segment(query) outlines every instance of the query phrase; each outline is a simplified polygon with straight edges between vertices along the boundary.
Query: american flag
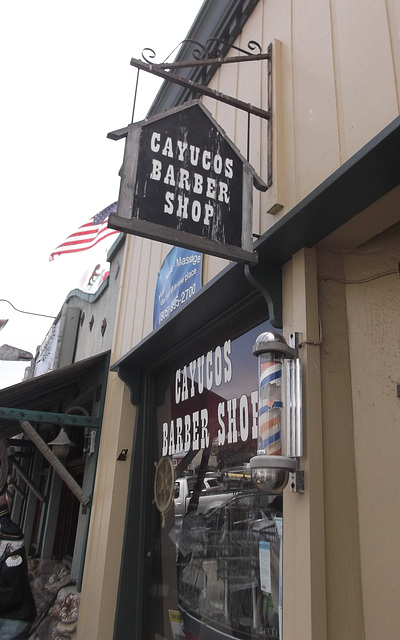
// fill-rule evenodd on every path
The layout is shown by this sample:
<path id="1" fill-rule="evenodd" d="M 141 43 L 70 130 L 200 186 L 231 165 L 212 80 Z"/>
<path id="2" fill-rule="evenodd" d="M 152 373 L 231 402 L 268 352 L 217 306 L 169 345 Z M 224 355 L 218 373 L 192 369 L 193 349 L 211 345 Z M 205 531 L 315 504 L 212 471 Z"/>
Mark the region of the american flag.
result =
<path id="1" fill-rule="evenodd" d="M 118 204 L 115 202 L 94 216 L 85 224 L 81 226 L 51 253 L 49 260 L 51 261 L 63 254 L 74 253 L 88 250 L 109 236 L 121 233 L 118 231 L 107 227 L 108 219 L 110 214 L 115 212 Z"/>

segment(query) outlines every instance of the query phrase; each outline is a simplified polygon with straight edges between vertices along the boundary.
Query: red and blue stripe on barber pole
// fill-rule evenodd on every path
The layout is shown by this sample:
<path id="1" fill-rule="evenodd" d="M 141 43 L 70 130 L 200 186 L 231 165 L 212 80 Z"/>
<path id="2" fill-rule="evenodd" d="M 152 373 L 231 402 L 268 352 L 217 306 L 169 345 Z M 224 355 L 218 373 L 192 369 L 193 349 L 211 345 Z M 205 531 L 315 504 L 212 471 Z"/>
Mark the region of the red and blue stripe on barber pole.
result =
<path id="1" fill-rule="evenodd" d="M 281 415 L 283 407 L 283 403 L 281 398 L 282 368 L 282 362 L 278 361 L 267 361 L 261 361 L 260 368 L 259 395 L 259 411 L 258 420 L 259 424 L 258 447 L 258 452 L 270 455 L 282 455 L 281 436 Z"/>

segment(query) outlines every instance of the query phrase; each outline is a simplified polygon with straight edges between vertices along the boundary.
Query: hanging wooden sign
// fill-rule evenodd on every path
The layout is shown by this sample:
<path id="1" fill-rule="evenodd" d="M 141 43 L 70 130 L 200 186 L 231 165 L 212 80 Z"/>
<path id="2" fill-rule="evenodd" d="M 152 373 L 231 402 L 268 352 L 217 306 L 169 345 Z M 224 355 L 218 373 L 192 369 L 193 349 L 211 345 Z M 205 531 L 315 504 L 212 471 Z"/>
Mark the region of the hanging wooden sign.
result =
<path id="1" fill-rule="evenodd" d="M 109 138 L 116 140 L 126 137 L 126 142 L 117 212 L 109 216 L 109 226 L 115 229 L 239 262 L 253 264 L 257 263 L 257 255 L 252 249 L 252 186 L 264 191 L 268 188 L 256 174 L 201 102 L 194 101 L 109 134 Z"/>

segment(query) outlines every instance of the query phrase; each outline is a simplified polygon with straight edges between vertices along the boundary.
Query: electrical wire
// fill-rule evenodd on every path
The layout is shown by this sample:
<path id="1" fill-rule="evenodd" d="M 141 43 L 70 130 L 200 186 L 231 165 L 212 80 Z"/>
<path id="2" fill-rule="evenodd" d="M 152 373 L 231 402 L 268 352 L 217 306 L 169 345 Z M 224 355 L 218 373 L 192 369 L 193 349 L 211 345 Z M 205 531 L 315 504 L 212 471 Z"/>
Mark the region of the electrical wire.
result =
<path id="1" fill-rule="evenodd" d="M 321 280 L 337 282 L 343 284 L 361 284 L 372 281 L 376 279 L 390 275 L 394 275 L 398 273 L 396 269 L 395 271 L 389 271 L 374 275 L 363 279 L 353 280 L 346 280 L 329 276 L 322 276 L 318 277 L 318 280 Z"/>
<path id="2" fill-rule="evenodd" d="M 0 299 L 0 302 L 5 302 L 9 304 L 15 311 L 26 314 L 55 319 L 55 316 L 53 316 L 37 313 L 27 311 L 23 311 L 18 309 L 9 301 L 5 299 Z"/>

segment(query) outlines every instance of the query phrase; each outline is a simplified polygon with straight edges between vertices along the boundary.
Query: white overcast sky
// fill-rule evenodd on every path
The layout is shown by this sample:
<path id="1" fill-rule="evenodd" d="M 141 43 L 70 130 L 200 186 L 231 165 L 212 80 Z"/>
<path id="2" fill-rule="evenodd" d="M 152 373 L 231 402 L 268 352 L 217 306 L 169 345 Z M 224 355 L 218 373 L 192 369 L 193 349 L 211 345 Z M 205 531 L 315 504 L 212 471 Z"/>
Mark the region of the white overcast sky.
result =
<path id="1" fill-rule="evenodd" d="M 0 20 L 1 99 L 0 104 L 1 145 L 0 188 L 1 197 L 0 230 L 0 298 L 10 301 L 17 309 L 56 316 L 70 290 L 75 289 L 74 256 L 63 256 L 56 262 L 49 263 L 49 254 L 72 232 L 118 198 L 119 182 L 118 172 L 122 163 L 124 142 L 107 140 L 107 133 L 128 125 L 131 121 L 137 71 L 130 64 L 131 57 L 140 58 L 143 49 L 148 46 L 156 51 L 156 62 L 161 62 L 186 35 L 202 4 L 201 0 L 71 0 L 16 0 L 1 3 Z M 7 344 L 35 353 L 53 320 L 17 313 L 8 303 L 0 302 L 0 318 L 10 318 L 0 335 L 0 345 Z M 141 71 L 134 121 L 144 118 L 161 82 L 156 78 Z M 0 388 L 21 381 L 26 363 L 0 362 Z"/>

